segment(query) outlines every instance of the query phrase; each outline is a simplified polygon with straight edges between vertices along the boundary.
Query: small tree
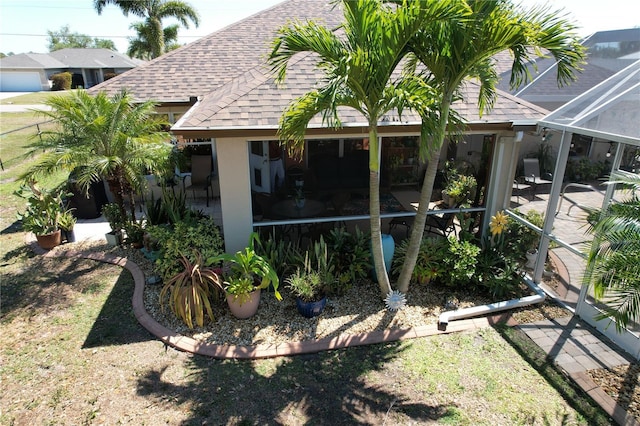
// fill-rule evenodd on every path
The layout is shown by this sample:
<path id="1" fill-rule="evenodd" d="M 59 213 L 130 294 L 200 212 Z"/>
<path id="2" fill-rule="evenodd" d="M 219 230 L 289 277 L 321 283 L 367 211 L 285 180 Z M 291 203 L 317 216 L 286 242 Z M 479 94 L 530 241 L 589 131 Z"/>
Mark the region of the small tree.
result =
<path id="1" fill-rule="evenodd" d="M 59 170 L 76 171 L 77 184 L 87 193 L 91 183 L 105 179 L 124 217 L 126 217 L 125 200 L 129 201 L 131 219 L 135 217 L 134 191 L 145 184 L 143 173 L 147 170 L 162 171 L 166 168 L 172 147 L 167 133 L 162 130 L 167 123 L 153 117 L 154 103 L 150 101 L 135 105 L 131 96 L 125 90 L 109 98 L 104 92 L 92 97 L 82 89 L 67 96 L 52 96 L 44 103 L 52 109 L 38 112 L 56 122 L 54 129 L 43 132 L 30 147 L 33 155 L 40 154 L 40 160 L 21 177 L 26 179 L 46 175 Z"/>

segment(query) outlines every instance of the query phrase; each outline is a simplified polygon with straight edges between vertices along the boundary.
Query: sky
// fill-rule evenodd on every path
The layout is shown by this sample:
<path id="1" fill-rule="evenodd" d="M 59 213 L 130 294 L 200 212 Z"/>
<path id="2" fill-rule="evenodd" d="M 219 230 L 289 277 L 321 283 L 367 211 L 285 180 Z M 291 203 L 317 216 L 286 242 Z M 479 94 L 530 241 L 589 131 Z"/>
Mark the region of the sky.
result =
<path id="1" fill-rule="evenodd" d="M 47 30 L 56 31 L 68 24 L 71 32 L 85 34 L 95 38 L 113 39 L 119 52 L 125 53 L 128 45 L 127 37 L 135 36 L 133 30 L 129 29 L 130 24 L 141 19 L 133 16 L 124 17 L 120 9 L 113 5 L 107 5 L 104 9 L 102 15 L 98 15 L 93 6 L 93 0 L 0 0 L 0 52 L 6 53 L 47 52 Z M 586 36 L 598 31 L 640 27 L 640 0 L 520 0 L 526 6 L 549 4 L 554 10 L 562 8 L 579 27 L 578 35 Z M 279 3 L 281 0 L 187 0 L 201 15 L 201 22 L 199 28 L 179 29 L 179 42 L 183 44 L 188 43 L 253 14 Z M 166 20 L 165 25 L 176 23 Z"/>

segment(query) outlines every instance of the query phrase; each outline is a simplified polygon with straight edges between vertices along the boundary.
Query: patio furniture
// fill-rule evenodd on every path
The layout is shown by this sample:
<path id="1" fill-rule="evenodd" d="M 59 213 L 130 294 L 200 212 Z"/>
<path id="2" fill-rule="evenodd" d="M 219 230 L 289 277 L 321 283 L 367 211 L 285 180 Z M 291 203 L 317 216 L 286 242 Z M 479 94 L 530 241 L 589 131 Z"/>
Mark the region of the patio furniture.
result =
<path id="1" fill-rule="evenodd" d="M 512 193 L 516 193 L 513 195 L 516 195 L 517 199 L 517 203 L 520 204 L 519 201 L 521 191 L 532 188 L 531 187 L 531 185 L 526 184 L 523 177 L 519 177 L 521 178 L 514 179 L 512 186 Z"/>
<path id="2" fill-rule="evenodd" d="M 191 164 L 190 185 L 185 186 L 186 176 L 183 180 L 183 189 L 192 188 L 194 199 L 195 199 L 195 190 L 202 190 L 206 191 L 206 206 L 209 207 L 210 193 L 213 197 L 212 182 L 213 177 L 212 164 L 212 159 L 210 155 L 191 155 Z"/>
<path id="3" fill-rule="evenodd" d="M 451 213 L 437 214 L 432 214 L 428 215 L 426 221 L 425 225 L 425 229 L 428 233 L 434 231 L 446 237 L 452 232 L 457 236 L 457 232 L 456 230 L 454 221 L 456 212 L 449 212 Z M 442 204 L 436 204 L 435 210 L 441 209 Z M 451 208 L 455 208 L 458 206 L 454 206 Z"/>
<path id="4" fill-rule="evenodd" d="M 536 158 L 523 158 L 524 170 L 524 176 L 523 176 L 525 183 L 531 184 L 533 187 L 532 196 L 532 200 L 537 192 L 537 186 L 541 184 L 550 184 L 553 182 L 550 180 L 542 179 L 540 172 L 539 160 Z"/>

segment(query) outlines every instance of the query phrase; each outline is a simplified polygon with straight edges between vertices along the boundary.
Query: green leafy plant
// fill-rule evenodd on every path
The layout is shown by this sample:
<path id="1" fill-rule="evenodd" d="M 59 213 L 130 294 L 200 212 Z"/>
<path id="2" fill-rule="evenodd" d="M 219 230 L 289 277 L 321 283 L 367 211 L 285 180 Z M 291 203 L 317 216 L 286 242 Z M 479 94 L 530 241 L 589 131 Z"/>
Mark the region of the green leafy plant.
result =
<path id="1" fill-rule="evenodd" d="M 468 283 L 474 277 L 477 261 L 477 257 L 480 252 L 480 247 L 468 241 L 460 241 L 452 235 L 447 238 L 448 245 L 447 248 L 447 253 L 442 260 L 444 273 L 440 276 L 438 281 L 448 286 L 459 286 Z"/>
<path id="2" fill-rule="evenodd" d="M 126 242 L 136 245 L 142 245 L 144 235 L 145 231 L 145 223 L 143 219 L 139 219 L 141 220 L 127 222 L 125 225 L 126 238 Z"/>
<path id="3" fill-rule="evenodd" d="M 109 223 L 112 232 L 118 232 L 125 228 L 126 218 L 122 209 L 115 203 L 108 203 L 102 207 L 102 213 L 105 217 Z"/>
<path id="4" fill-rule="evenodd" d="M 372 261 L 370 247 L 370 236 L 356 228 L 355 233 L 348 233 L 344 227 L 331 230 L 326 240 L 329 252 L 332 253 L 332 261 L 336 281 L 331 292 L 338 295 L 342 294 L 348 290 L 353 283 L 366 278 L 372 268 Z"/>
<path id="5" fill-rule="evenodd" d="M 443 192 L 448 194 L 453 204 L 457 205 L 463 202 L 469 202 L 476 190 L 477 184 L 475 177 L 469 175 L 457 174 L 450 178 Z"/>
<path id="6" fill-rule="evenodd" d="M 202 217 L 176 222 L 173 227 L 161 225 L 152 226 L 146 229 L 160 253 L 159 257 L 156 261 L 155 266 L 157 273 L 165 279 L 170 277 L 180 270 L 180 264 L 178 260 L 184 252 L 192 263 L 196 260 L 191 256 L 194 249 L 201 253 L 204 259 L 209 259 L 221 254 L 223 250 L 223 240 L 219 228 L 211 217 Z"/>
<path id="7" fill-rule="evenodd" d="M 248 247 L 235 253 L 233 255 L 225 253 L 212 257 L 207 260 L 207 264 L 223 263 L 224 287 L 227 294 L 231 294 L 242 303 L 249 298 L 249 293 L 257 289 L 265 289 L 272 285 L 275 296 L 278 300 L 283 299 L 278 291 L 279 281 L 277 272 L 265 258 L 256 253 L 255 247 L 260 241 L 258 233 L 251 233 Z"/>
<path id="8" fill-rule="evenodd" d="M 69 210 L 62 211 L 59 217 L 58 222 L 59 228 L 65 231 L 69 232 L 73 230 L 76 223 L 77 223 L 77 219 L 73 214 L 72 209 L 67 209 Z"/>
<path id="9" fill-rule="evenodd" d="M 26 209 L 22 213 L 18 213 L 18 219 L 22 221 L 22 227 L 26 232 L 33 232 L 37 236 L 47 235 L 56 232 L 59 228 L 59 223 L 61 215 L 63 214 L 61 194 L 57 191 L 52 191 L 39 188 L 35 181 L 29 181 L 27 186 L 23 186 L 20 190 L 16 191 L 16 195 L 26 199 L 27 203 Z"/>
<path id="10" fill-rule="evenodd" d="M 163 309 L 166 300 L 173 313 L 185 322 L 191 330 L 194 326 L 194 321 L 200 327 L 204 326 L 205 312 L 210 319 L 214 318 L 210 298 L 218 298 L 222 288 L 220 278 L 213 268 L 205 266 L 201 254 L 195 249 L 193 255 L 195 262 L 191 262 L 187 257 L 182 256 L 179 261 L 183 269 L 166 281 L 160 293 L 160 299 Z"/>
<path id="11" fill-rule="evenodd" d="M 289 242 L 277 237 L 274 232 L 268 234 L 267 238 L 257 240 L 255 248 L 256 252 L 266 260 L 275 268 L 279 277 L 286 277 L 296 270 L 293 265 L 300 264 L 305 260 L 297 242 Z"/>
<path id="12" fill-rule="evenodd" d="M 315 271 L 298 269 L 295 273 L 289 276 L 286 280 L 288 287 L 295 296 L 306 302 L 314 302 L 320 300 L 325 295 L 322 291 L 323 284 L 319 274 Z"/>
<path id="13" fill-rule="evenodd" d="M 443 258 L 446 256 L 448 245 L 447 241 L 441 238 L 427 237 L 422 240 L 419 251 L 418 259 L 411 278 L 413 282 L 424 284 L 428 284 L 431 280 L 435 280 L 446 272 L 444 270 Z M 392 273 L 395 275 L 399 274 L 402 269 L 407 249 L 409 244 L 408 240 L 404 240 L 397 246 L 392 263 Z"/>

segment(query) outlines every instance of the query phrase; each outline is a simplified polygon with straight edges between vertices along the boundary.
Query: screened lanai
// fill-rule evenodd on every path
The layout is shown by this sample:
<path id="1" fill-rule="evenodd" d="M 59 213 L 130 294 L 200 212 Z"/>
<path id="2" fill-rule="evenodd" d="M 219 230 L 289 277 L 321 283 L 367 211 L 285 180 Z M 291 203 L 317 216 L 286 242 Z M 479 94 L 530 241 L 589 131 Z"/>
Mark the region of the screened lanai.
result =
<path id="1" fill-rule="evenodd" d="M 640 60 L 545 117 L 538 124 L 541 132 L 553 132 L 560 141 L 555 167 L 546 206 L 544 223 L 533 278 L 535 282 L 540 282 L 543 276 L 546 257 L 552 240 L 554 249 L 570 271 L 571 284 L 578 287 L 578 294 L 574 312 L 637 358 L 640 358 L 640 327 L 637 319 L 622 333 L 618 333 L 611 320 L 596 321 L 595 317 L 602 312 L 593 294 L 593 289 L 581 284 L 586 264 L 586 255 L 591 249 L 592 242 L 586 231 L 587 225 L 586 218 L 590 207 L 604 208 L 629 196 L 629 192 L 615 185 L 591 184 L 570 180 L 565 172 L 574 146 L 578 141 L 586 139 L 593 146 L 608 147 L 606 154 L 598 154 L 602 161 L 609 169 L 606 175 L 618 169 L 634 173 L 640 173 Z M 598 205 L 587 206 L 576 200 L 587 200 Z M 562 231 L 571 230 L 561 238 Z M 591 162 L 596 159 L 586 156 Z"/>

